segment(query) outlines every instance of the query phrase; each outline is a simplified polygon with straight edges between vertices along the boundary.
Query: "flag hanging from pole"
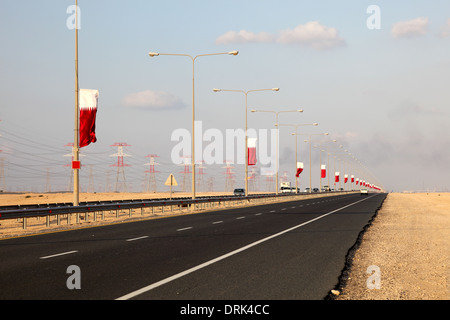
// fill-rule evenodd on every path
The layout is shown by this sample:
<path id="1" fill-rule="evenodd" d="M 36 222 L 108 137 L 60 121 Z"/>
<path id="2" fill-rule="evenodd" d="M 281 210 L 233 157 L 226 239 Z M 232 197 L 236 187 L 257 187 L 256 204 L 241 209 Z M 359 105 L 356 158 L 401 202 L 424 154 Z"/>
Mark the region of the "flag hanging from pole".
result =
<path id="1" fill-rule="evenodd" d="M 335 172 L 335 182 L 339 182 L 339 175 L 340 173 L 339 172 Z"/>
<path id="2" fill-rule="evenodd" d="M 95 133 L 96 114 L 97 112 L 99 90 L 84 89 L 80 89 L 79 93 L 80 97 L 79 102 L 80 115 L 79 142 L 79 146 L 80 148 L 88 145 L 97 141 Z"/>
<path id="3" fill-rule="evenodd" d="M 326 176 L 326 165 L 321 165 L 321 178 L 325 178 Z"/>
<path id="4" fill-rule="evenodd" d="M 351 175 L 351 182 L 352 184 L 355 180 L 354 179 L 354 175 Z"/>
<path id="5" fill-rule="evenodd" d="M 248 138 L 248 165 L 256 165 L 257 160 L 256 157 L 256 143 L 257 139 L 255 138 Z"/>
<path id="6" fill-rule="evenodd" d="M 347 183 L 348 181 L 348 174 L 345 174 L 344 177 L 344 183 Z"/>
<path id="7" fill-rule="evenodd" d="M 300 177 L 299 176 L 303 170 L 303 162 L 297 162 L 297 168 L 296 177 Z"/>

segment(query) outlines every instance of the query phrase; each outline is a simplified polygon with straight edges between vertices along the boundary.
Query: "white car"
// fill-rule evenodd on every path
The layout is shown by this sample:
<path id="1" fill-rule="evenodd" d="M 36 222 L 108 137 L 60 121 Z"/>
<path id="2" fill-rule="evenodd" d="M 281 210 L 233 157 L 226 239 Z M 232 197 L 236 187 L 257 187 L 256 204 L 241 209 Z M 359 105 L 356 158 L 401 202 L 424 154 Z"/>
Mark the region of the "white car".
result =
<path id="1" fill-rule="evenodd" d="M 361 189 L 360 192 L 361 195 L 368 195 L 368 190 L 366 189 Z"/>

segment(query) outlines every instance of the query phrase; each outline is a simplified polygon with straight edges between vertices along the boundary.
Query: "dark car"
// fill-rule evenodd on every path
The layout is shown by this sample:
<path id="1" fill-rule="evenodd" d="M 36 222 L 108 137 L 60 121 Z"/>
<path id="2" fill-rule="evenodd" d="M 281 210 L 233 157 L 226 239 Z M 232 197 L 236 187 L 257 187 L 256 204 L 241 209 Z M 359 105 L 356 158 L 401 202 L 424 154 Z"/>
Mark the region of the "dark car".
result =
<path id="1" fill-rule="evenodd" d="M 233 192 L 235 196 L 245 196 L 245 190 L 243 189 L 234 189 L 234 192 Z"/>

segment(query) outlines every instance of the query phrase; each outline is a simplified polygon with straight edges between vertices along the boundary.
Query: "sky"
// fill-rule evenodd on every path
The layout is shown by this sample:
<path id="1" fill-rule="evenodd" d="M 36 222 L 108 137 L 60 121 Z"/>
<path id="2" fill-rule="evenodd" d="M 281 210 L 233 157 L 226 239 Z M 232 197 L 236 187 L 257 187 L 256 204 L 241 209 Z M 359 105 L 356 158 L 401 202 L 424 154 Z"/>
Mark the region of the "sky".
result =
<path id="1" fill-rule="evenodd" d="M 203 175 L 196 175 L 203 185 L 198 190 L 222 191 L 227 187 L 226 163 L 233 166 L 235 188 L 244 186 L 244 166 L 239 156 L 238 142 L 226 138 L 226 132 L 245 128 L 245 95 L 237 92 L 213 92 L 214 88 L 243 91 L 276 88 L 280 91 L 249 92 L 248 97 L 247 125 L 258 135 L 257 152 L 271 151 L 276 139 L 265 142 L 262 135 L 276 128 L 275 113 L 253 112 L 249 110 L 281 111 L 304 110 L 300 112 L 279 113 L 279 180 L 295 183 L 296 149 L 294 127 L 281 124 L 298 124 L 297 161 L 305 164 L 299 180 L 301 188 L 309 187 L 310 171 L 313 188 L 328 184 L 328 179 L 320 180 L 320 163 L 325 164 L 332 183 L 334 171 L 356 176 L 389 191 L 449 191 L 450 126 L 450 2 L 445 0 L 423 1 L 410 0 L 282 1 L 260 0 L 230 1 L 157 1 L 79 0 L 80 28 L 78 33 L 79 73 L 80 88 L 99 90 L 96 130 L 97 141 L 81 149 L 80 190 L 108 191 L 115 188 L 117 177 L 117 148 L 114 143 L 125 143 L 124 172 L 128 191 L 139 192 L 147 188 L 150 154 L 155 154 L 157 191 L 168 191 L 165 180 L 172 172 L 179 184 L 192 178 L 183 174 L 184 166 L 176 163 L 173 154 L 188 139 L 173 139 L 180 132 L 189 133 L 192 129 L 192 60 L 185 56 L 148 56 L 149 52 L 196 55 L 239 51 L 238 55 L 199 56 L 194 63 L 195 119 L 201 126 L 197 151 L 205 158 Z M 70 146 L 74 139 L 75 67 L 75 31 L 72 27 L 74 1 L 56 0 L 30 1 L 0 0 L 0 189 L 7 191 L 62 191 L 71 189 Z M 258 173 L 254 190 L 269 191 L 273 184 L 263 172 L 263 153 L 250 169 Z M 223 146 L 223 156 L 210 164 L 204 153 L 213 146 Z M 236 144 L 234 155 L 226 152 L 232 143 Z M 215 134 L 213 142 L 206 139 L 205 133 Z M 189 150 L 177 155 L 190 156 Z"/>

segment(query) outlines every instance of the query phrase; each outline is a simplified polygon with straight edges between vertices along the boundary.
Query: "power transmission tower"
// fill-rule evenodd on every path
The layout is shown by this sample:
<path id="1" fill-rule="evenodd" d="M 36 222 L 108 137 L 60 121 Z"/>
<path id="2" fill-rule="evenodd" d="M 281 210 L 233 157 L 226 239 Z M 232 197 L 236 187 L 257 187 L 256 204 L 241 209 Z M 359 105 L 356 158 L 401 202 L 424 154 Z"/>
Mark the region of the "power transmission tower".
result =
<path id="1" fill-rule="evenodd" d="M 273 191 L 273 185 L 275 180 L 274 179 L 274 174 L 271 170 L 266 177 L 266 190 L 269 192 Z"/>
<path id="2" fill-rule="evenodd" d="M 183 156 L 184 160 L 184 171 L 183 171 L 179 173 L 183 173 L 183 180 L 181 184 L 181 191 L 184 192 L 189 192 L 189 184 L 188 186 L 189 177 L 191 173 L 190 169 L 191 163 L 189 159 L 192 157 L 190 156 Z"/>
<path id="3" fill-rule="evenodd" d="M 205 168 L 203 165 L 204 161 L 202 160 L 199 165 L 198 167 L 199 169 L 197 183 L 197 189 L 200 193 L 200 191 L 204 191 L 204 182 L 203 175 L 205 174 L 204 170 Z"/>
<path id="4" fill-rule="evenodd" d="M 248 178 L 249 182 L 249 191 L 257 192 L 257 181 L 256 168 L 252 166 L 250 174 Z"/>
<path id="5" fill-rule="evenodd" d="M 214 179 L 213 177 L 209 177 L 208 180 L 207 184 L 208 188 L 208 192 L 214 192 Z"/>
<path id="6" fill-rule="evenodd" d="M 231 169 L 235 168 L 229 164 L 233 161 L 226 161 L 226 166 L 221 168 L 225 168 L 226 169 L 225 173 L 226 177 L 225 188 L 225 192 L 229 192 L 233 191 L 234 181 L 234 174 Z"/>
<path id="7" fill-rule="evenodd" d="M 123 153 L 123 147 L 131 146 L 125 143 L 116 143 L 110 146 L 114 147 L 118 147 L 118 152 L 115 154 L 109 156 L 113 157 L 117 157 L 117 163 L 110 166 L 117 167 L 117 171 L 115 188 L 115 192 L 119 192 L 120 189 L 123 192 L 127 192 L 128 190 L 125 177 L 124 168 L 129 166 L 131 165 L 125 164 L 124 163 L 123 158 L 126 157 L 131 156 Z"/>
<path id="8" fill-rule="evenodd" d="M 155 165 L 159 165 L 159 164 L 155 162 L 155 158 L 158 157 L 156 154 L 150 154 L 145 157 L 151 158 L 150 159 L 149 163 L 144 164 L 149 166 L 149 170 L 144 171 L 149 174 L 148 180 L 147 181 L 146 192 L 156 192 L 157 188 L 156 179 L 156 172 L 160 172 L 155 170 Z"/>

